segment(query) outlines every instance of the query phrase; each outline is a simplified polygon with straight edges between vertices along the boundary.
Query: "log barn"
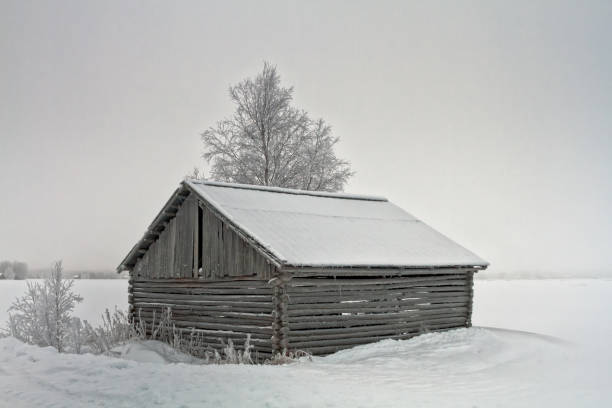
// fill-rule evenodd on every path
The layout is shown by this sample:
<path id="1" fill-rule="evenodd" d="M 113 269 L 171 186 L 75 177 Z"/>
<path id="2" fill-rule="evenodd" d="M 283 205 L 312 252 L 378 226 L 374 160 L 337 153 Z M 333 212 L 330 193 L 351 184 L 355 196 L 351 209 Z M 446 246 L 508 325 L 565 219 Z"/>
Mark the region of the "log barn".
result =
<path id="1" fill-rule="evenodd" d="M 191 180 L 184 180 L 172 195 L 140 239 L 116 269 L 129 271 L 129 304 L 132 318 L 150 320 L 170 307 L 173 322 L 178 329 L 197 330 L 211 348 L 219 348 L 230 338 L 239 348 L 248 333 L 257 355 L 265 357 L 278 352 L 300 350 L 319 355 L 387 338 L 406 339 L 422 333 L 470 326 L 473 296 L 473 274 L 489 264 L 384 198 L 376 197 Z"/>

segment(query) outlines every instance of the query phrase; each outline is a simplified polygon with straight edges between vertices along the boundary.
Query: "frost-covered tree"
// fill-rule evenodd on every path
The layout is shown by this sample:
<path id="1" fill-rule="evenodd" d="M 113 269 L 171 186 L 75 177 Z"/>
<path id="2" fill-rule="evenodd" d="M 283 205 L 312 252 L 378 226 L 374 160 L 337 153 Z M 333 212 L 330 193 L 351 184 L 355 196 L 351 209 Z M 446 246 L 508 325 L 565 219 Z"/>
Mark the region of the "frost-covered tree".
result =
<path id="1" fill-rule="evenodd" d="M 9 309 L 9 328 L 13 336 L 25 342 L 42 346 L 52 346 L 60 352 L 64 351 L 66 343 L 71 327 L 71 314 L 76 304 L 82 301 L 82 297 L 72 292 L 73 280 L 64 279 L 62 275 L 62 261 L 58 261 L 54 265 L 52 272 L 42 283 L 36 282 L 28 282 L 26 294 L 20 298 L 16 299 Z"/>
<path id="2" fill-rule="evenodd" d="M 249 78 L 229 88 L 230 97 L 236 108 L 233 116 L 218 123 L 204 132 L 202 138 L 205 147 L 204 158 L 210 162 L 212 179 L 220 181 L 325 191 L 341 191 L 352 174 L 349 163 L 336 157 L 334 147 L 340 138 L 332 136 L 331 128 L 322 119 L 314 120 L 304 111 L 291 106 L 293 88 L 283 88 L 275 67 L 266 62 L 262 71 L 254 78 Z"/>

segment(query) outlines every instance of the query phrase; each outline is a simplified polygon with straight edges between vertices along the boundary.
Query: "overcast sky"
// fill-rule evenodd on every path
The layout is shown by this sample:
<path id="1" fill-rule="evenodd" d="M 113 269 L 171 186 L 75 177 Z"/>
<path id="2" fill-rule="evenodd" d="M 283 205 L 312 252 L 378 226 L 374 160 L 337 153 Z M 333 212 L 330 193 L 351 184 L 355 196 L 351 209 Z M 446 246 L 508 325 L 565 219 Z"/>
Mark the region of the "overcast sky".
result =
<path id="1" fill-rule="evenodd" d="M 0 259 L 25 260 L 32 267 L 43 267 L 62 257 L 67 268 L 113 269 L 139 238 L 186 173 L 196 165 L 203 166 L 200 132 L 232 112 L 227 86 L 259 72 L 265 59 L 277 65 L 284 84 L 295 86 L 295 104 L 330 123 L 340 140 L 337 155 L 350 160 L 356 173 L 346 191 L 382 195 L 491 262 L 493 270 L 597 271 L 612 267 L 612 3 L 591 1 L 463 2 L 299 2 L 0 1 Z"/>

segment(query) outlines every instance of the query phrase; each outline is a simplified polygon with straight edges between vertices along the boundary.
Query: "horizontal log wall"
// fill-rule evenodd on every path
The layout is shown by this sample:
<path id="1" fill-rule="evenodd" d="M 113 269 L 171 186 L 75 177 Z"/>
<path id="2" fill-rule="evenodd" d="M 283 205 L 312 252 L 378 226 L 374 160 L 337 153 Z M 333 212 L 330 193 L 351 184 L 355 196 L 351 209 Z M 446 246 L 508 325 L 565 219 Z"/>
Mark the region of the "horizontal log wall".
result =
<path id="1" fill-rule="evenodd" d="M 472 271 L 455 271 L 451 273 L 388 277 L 372 276 L 376 271 L 370 271 L 370 276 L 349 278 L 315 277 L 290 278 L 285 284 L 288 305 L 284 317 L 289 330 L 285 333 L 289 350 L 301 350 L 320 355 L 328 354 L 346 348 L 387 338 L 406 339 L 422 333 L 469 326 L 471 317 L 472 283 Z"/>
<path id="2" fill-rule="evenodd" d="M 242 279 L 210 282 L 194 279 L 173 279 L 139 280 L 135 278 L 130 280 L 130 309 L 136 324 L 143 318 L 149 328 L 170 307 L 173 322 L 177 329 L 189 332 L 195 328 L 199 335 L 203 336 L 208 346 L 221 352 L 224 344 L 231 338 L 238 349 L 242 348 L 247 335 L 251 335 L 251 343 L 253 347 L 253 354 L 257 353 L 260 358 L 268 358 L 272 355 L 273 321 L 273 290 L 267 281 Z"/>

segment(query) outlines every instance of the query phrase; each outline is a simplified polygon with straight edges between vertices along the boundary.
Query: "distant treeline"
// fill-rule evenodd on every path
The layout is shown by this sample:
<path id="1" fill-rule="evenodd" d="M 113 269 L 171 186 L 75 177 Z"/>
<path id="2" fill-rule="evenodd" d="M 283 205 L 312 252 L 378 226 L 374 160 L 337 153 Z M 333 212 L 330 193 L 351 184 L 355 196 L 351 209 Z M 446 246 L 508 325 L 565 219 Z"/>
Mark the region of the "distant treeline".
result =
<path id="1" fill-rule="evenodd" d="M 15 261 L 0 261 L 0 279 L 24 279 L 28 278 L 28 267 L 27 263 L 23 262 Z"/>
<path id="2" fill-rule="evenodd" d="M 74 279 L 117 279 L 124 278 L 125 273 L 119 274 L 111 270 L 102 271 L 80 270 L 63 270 L 63 278 Z M 28 278 L 37 279 L 42 279 L 48 277 L 51 272 L 51 268 L 47 269 L 41 269 L 31 270 L 28 274 Z"/>
<path id="3" fill-rule="evenodd" d="M 16 261 L 0 261 L 0 279 L 16 280 L 29 279 L 43 279 L 49 277 L 52 268 L 46 268 L 29 270 L 27 263 Z M 119 274 L 111 270 L 94 271 L 80 270 L 75 270 L 71 271 L 63 271 L 64 278 L 81 279 L 119 279 L 124 278 L 128 275 L 126 272 Z"/>

